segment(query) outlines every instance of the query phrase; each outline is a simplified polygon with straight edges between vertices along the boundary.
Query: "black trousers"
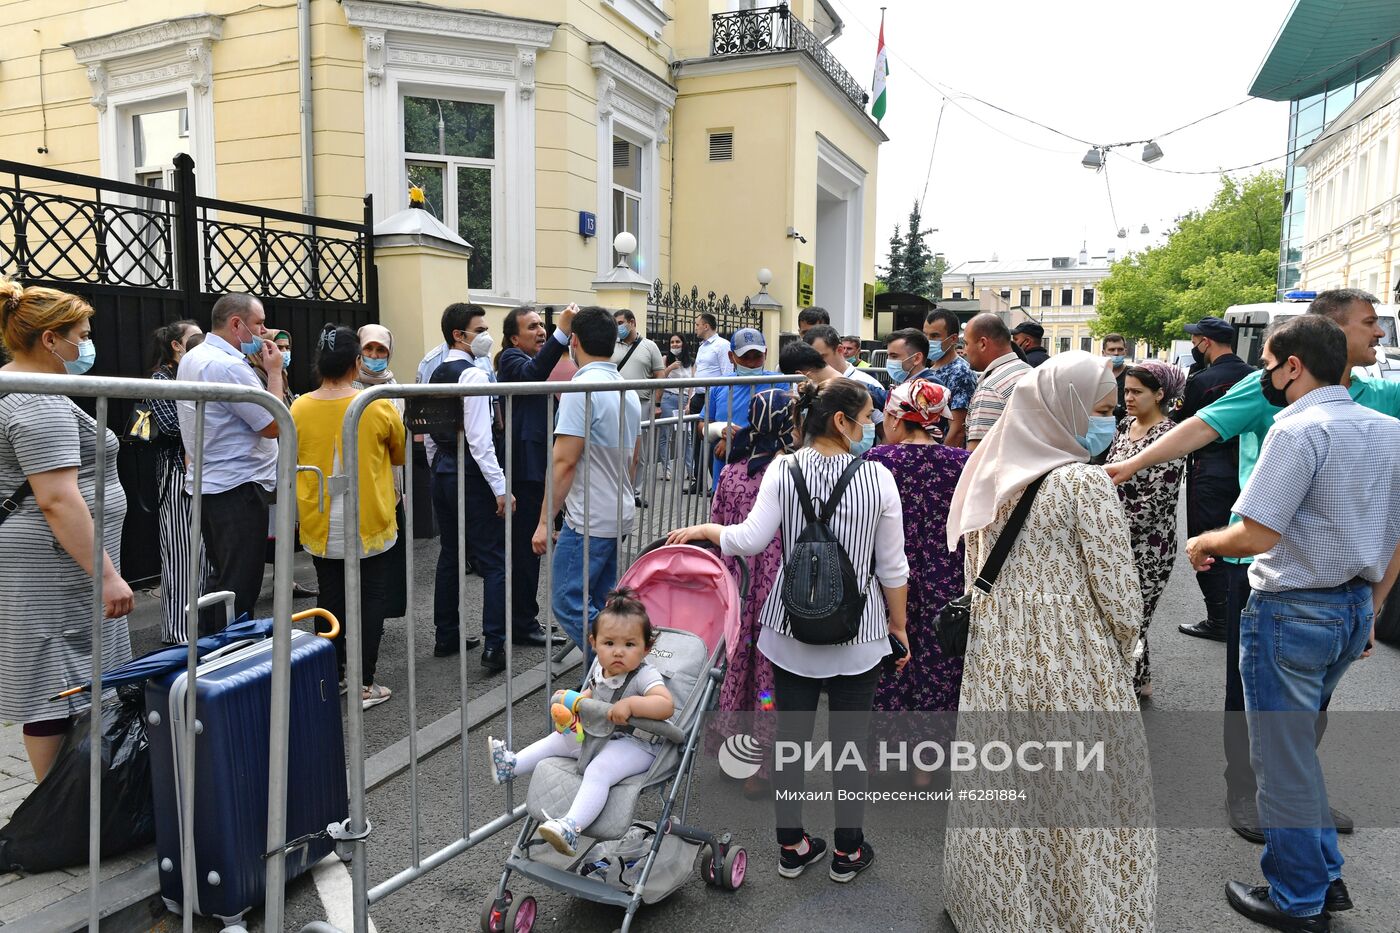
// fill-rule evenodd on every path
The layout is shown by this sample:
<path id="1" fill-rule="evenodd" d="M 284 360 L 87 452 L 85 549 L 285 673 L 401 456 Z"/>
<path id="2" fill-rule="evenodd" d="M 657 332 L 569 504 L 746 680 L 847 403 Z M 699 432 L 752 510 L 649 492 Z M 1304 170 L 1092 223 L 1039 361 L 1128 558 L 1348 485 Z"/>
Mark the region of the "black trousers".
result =
<path id="1" fill-rule="evenodd" d="M 205 593 L 227 590 L 235 593 L 234 618 L 253 612 L 262 587 L 268 531 L 270 494 L 256 483 L 246 483 L 225 492 L 202 495 L 201 530 L 207 558 L 211 566 L 211 572 Z M 200 636 L 222 631 L 225 624 L 224 608 L 219 606 L 205 609 L 200 618 Z"/>
<path id="2" fill-rule="evenodd" d="M 814 732 L 816 712 L 823 688 L 828 696 L 833 767 L 849 742 L 864 756 L 869 734 L 872 704 L 882 668 L 878 664 L 865 673 L 823 679 L 809 678 L 785 670 L 774 664 L 774 702 L 778 712 L 777 741 L 802 744 L 810 741 Z M 868 785 L 868 773 L 858 766 L 835 770 L 833 782 L 838 798 L 834 804 L 836 825 L 834 844 L 837 851 L 852 853 L 863 843 L 864 794 Z M 790 793 L 775 795 L 776 834 L 779 845 L 796 845 L 804 837 L 801 794 L 805 786 L 805 771 L 800 760 L 772 770 L 774 791 Z M 840 800 L 840 791 L 852 792 L 856 799 Z"/>
<path id="3" fill-rule="evenodd" d="M 516 500 L 516 509 L 512 521 L 512 539 L 510 543 L 512 563 L 511 622 L 515 633 L 530 633 L 539 623 L 539 607 L 538 600 L 541 557 L 535 554 L 532 547 L 532 539 L 542 508 L 545 492 L 545 483 L 517 480 L 513 490 Z"/>
<path id="4" fill-rule="evenodd" d="M 1228 796 L 1232 798 L 1245 797 L 1253 799 L 1257 792 L 1256 776 L 1250 760 L 1250 744 L 1240 663 L 1240 619 L 1251 592 L 1247 574 L 1249 565 L 1216 561 L 1225 571 L 1229 599 L 1226 618 L 1226 665 L 1224 743 L 1226 763 L 1225 775 Z M 1315 741 L 1320 745 L 1327 726 L 1327 708 L 1330 703 L 1330 695 L 1323 698 L 1322 709 L 1317 719 Z"/>
<path id="5" fill-rule="evenodd" d="M 1187 475 L 1187 536 L 1192 537 L 1229 524 L 1232 507 L 1240 492 L 1236 467 L 1230 462 L 1199 461 L 1193 459 Z M 1196 573 L 1196 579 L 1205 603 L 1207 619 L 1223 623 L 1226 619 L 1229 582 L 1225 562 L 1217 561 L 1208 571 Z"/>
<path id="6" fill-rule="evenodd" d="M 385 625 L 385 600 L 392 563 L 391 554 L 383 553 L 360 560 L 361 657 L 363 662 L 362 685 L 367 687 L 373 684 Z M 320 593 L 318 604 L 341 621 L 341 635 L 334 640 L 340 676 L 344 680 L 346 665 L 346 621 L 348 601 L 345 585 L 345 564 L 344 560 L 320 558 L 312 556 Z M 317 617 L 316 631 L 329 631 L 329 625 Z"/>

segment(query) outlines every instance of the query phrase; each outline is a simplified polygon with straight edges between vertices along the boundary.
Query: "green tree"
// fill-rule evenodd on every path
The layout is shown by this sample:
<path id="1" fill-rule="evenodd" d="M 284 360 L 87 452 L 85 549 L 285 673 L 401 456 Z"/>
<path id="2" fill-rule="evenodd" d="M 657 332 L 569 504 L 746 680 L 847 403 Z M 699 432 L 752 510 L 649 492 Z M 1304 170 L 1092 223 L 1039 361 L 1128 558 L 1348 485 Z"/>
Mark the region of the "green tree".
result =
<path id="1" fill-rule="evenodd" d="M 1244 179 L 1223 176 L 1218 191 L 1207 209 L 1180 217 L 1165 243 L 1127 256 L 1115 263 L 1099 288 L 1098 316 L 1091 328 L 1098 334 L 1116 331 L 1161 347 L 1183 337 L 1183 325 L 1207 315 L 1222 315 L 1230 305 L 1273 300 L 1275 294 L 1282 211 L 1282 176 L 1278 172 L 1264 171 Z"/>
<path id="2" fill-rule="evenodd" d="M 921 205 L 915 200 L 910 213 L 906 230 L 902 235 L 900 226 L 897 222 L 889 242 L 889 254 L 887 263 L 876 276 L 885 291 L 915 294 L 935 300 L 941 296 L 941 278 L 948 265 L 942 255 L 935 256 L 929 249 L 925 238 L 933 231 L 922 228 Z"/>

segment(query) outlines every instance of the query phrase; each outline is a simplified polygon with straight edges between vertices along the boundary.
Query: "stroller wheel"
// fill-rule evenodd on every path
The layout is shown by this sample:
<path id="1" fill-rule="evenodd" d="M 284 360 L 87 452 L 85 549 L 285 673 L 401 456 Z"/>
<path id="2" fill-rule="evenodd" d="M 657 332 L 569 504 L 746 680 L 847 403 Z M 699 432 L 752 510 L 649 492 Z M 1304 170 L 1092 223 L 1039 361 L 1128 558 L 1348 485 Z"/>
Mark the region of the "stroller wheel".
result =
<path id="1" fill-rule="evenodd" d="M 506 929 L 504 918 L 513 898 L 510 891 L 506 890 L 503 899 L 498 902 L 493 895 L 489 896 L 483 908 L 481 918 L 481 927 L 482 933 L 503 933 Z"/>
<path id="2" fill-rule="evenodd" d="M 720 874 L 723 887 L 728 890 L 737 890 L 743 883 L 746 875 L 747 859 L 746 850 L 741 847 L 736 847 L 729 850 L 724 857 Z"/>
<path id="3" fill-rule="evenodd" d="M 530 933 L 536 918 L 537 906 L 536 899 L 532 896 L 526 896 L 519 900 L 511 903 L 504 916 L 503 928 L 505 933 Z"/>
<path id="4" fill-rule="evenodd" d="M 706 847 L 699 868 L 701 878 L 709 886 L 720 886 L 720 881 L 715 872 L 716 860 L 716 850 L 712 847 Z"/>

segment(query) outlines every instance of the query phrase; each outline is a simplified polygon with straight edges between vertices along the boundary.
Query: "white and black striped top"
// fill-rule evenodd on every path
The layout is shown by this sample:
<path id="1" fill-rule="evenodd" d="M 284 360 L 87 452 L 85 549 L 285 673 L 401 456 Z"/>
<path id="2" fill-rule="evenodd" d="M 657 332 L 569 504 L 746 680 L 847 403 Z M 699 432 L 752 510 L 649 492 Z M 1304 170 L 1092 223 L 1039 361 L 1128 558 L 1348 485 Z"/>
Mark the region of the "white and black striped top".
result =
<path id="1" fill-rule="evenodd" d="M 838 506 L 829 526 L 845 550 L 860 581 L 869 581 L 868 596 L 858 635 L 847 646 L 885 640 L 888 629 L 887 607 L 881 587 L 898 587 L 907 584 L 909 569 L 905 552 L 901 502 L 893 474 L 882 464 L 870 461 L 854 475 Z M 723 554 L 754 555 L 764 550 L 777 534 L 781 534 L 784 554 L 789 553 L 807 523 L 788 468 L 789 461 L 798 463 L 812 497 L 824 502 L 851 459 L 851 454 L 824 456 L 807 447 L 788 458 L 777 458 L 765 472 L 752 511 L 742 524 L 725 528 L 720 538 Z M 782 601 L 783 573 L 781 568 L 759 616 L 763 626 L 785 636 L 791 634 Z"/>

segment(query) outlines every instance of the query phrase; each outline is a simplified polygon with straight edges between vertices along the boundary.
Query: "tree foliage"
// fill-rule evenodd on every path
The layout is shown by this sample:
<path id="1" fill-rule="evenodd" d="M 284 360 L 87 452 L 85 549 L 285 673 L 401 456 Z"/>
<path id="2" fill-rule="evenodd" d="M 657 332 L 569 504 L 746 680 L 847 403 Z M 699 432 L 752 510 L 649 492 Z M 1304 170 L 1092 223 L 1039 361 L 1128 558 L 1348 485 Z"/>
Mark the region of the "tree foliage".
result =
<path id="1" fill-rule="evenodd" d="M 928 247 L 925 238 L 933 231 L 922 228 L 921 205 L 915 200 L 910 213 L 906 230 L 902 235 L 900 226 L 897 222 L 890 240 L 887 264 L 877 273 L 877 283 L 884 291 L 916 294 L 934 301 L 941 297 L 943 272 L 947 269 L 946 260 L 940 255 L 935 256 Z"/>
<path id="2" fill-rule="evenodd" d="M 1282 210 L 1282 174 L 1270 170 L 1244 179 L 1222 177 L 1219 190 L 1207 209 L 1182 216 L 1164 244 L 1127 256 L 1115 263 L 1099 287 L 1098 317 L 1092 327 L 1097 335 L 1115 331 L 1162 347 L 1183 336 L 1183 325 L 1207 315 L 1221 316 L 1230 305 L 1272 301 L 1275 297 Z"/>

